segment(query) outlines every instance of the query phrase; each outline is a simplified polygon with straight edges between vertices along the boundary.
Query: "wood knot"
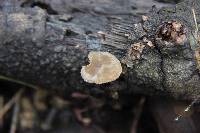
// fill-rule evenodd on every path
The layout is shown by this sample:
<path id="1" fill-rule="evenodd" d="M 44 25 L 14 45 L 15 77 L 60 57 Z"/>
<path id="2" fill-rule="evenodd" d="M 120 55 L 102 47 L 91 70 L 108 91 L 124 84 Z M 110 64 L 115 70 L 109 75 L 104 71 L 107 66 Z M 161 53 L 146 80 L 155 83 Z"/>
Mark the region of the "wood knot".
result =
<path id="1" fill-rule="evenodd" d="M 167 21 L 169 22 L 164 22 L 160 27 L 157 33 L 157 37 L 162 39 L 162 40 L 170 42 L 174 42 L 178 44 L 181 44 L 185 42 L 186 38 L 186 29 L 184 25 L 179 22 L 175 21 Z"/>

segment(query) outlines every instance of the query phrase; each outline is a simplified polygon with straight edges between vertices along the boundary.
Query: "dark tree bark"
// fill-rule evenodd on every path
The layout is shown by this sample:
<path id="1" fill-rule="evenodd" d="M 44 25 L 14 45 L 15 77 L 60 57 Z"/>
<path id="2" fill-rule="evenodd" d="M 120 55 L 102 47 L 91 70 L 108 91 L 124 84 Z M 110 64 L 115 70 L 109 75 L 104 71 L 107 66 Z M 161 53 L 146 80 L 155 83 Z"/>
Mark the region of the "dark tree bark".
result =
<path id="1" fill-rule="evenodd" d="M 107 3 L 95 1 L 88 1 L 84 2 L 78 1 L 74 3 L 69 0 L 61 4 L 62 1 L 52 2 L 38 2 L 33 1 L 10 3 L 5 1 L 1 3 L 2 10 L 0 14 L 0 73 L 2 79 L 12 80 L 33 87 L 37 86 L 51 90 L 55 90 L 64 95 L 74 91 L 83 91 L 91 93 L 102 93 L 108 90 L 120 91 L 122 93 L 139 93 L 151 95 L 165 95 L 183 99 L 194 99 L 198 97 L 200 90 L 200 82 L 197 62 L 194 55 L 197 44 L 193 35 L 195 28 L 194 20 L 192 12 L 193 7 L 196 13 L 198 24 L 200 20 L 200 0 L 183 2 L 175 6 L 159 9 L 153 8 L 151 13 L 145 14 L 149 17 L 147 21 L 141 21 L 141 13 L 146 13 L 149 7 L 144 7 L 140 9 L 134 9 L 134 3 L 127 0 L 114 2 L 108 1 Z M 90 51 L 108 51 L 118 57 L 123 65 L 123 73 L 118 80 L 111 83 L 100 85 L 89 84 L 84 82 L 80 75 L 81 66 L 87 64 L 87 56 Z M 171 21 L 176 21 L 181 23 L 186 30 L 187 41 L 183 44 L 179 45 L 170 40 L 163 39 L 158 40 L 158 32 L 164 23 Z M 145 47 L 141 54 L 139 59 L 135 60 L 128 59 L 128 52 L 132 44 L 140 42 L 144 43 L 144 37 L 153 43 L 154 47 L 148 47 L 145 43 Z M 101 36 L 96 32 L 102 31 L 106 34 Z"/>

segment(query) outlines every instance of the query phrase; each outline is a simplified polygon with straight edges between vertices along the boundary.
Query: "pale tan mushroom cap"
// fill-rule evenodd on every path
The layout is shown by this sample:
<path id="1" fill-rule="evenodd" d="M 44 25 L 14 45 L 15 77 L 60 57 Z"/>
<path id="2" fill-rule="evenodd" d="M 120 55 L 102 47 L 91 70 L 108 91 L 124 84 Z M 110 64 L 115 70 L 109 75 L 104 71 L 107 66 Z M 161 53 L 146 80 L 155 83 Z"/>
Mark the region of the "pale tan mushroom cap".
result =
<path id="1" fill-rule="evenodd" d="M 100 84 L 111 82 L 117 79 L 120 75 L 122 71 L 122 69 L 120 61 L 113 55 L 107 52 L 90 52 L 88 56 L 90 64 L 86 66 L 82 66 L 81 73 L 81 75 L 85 82 L 91 83 Z"/>

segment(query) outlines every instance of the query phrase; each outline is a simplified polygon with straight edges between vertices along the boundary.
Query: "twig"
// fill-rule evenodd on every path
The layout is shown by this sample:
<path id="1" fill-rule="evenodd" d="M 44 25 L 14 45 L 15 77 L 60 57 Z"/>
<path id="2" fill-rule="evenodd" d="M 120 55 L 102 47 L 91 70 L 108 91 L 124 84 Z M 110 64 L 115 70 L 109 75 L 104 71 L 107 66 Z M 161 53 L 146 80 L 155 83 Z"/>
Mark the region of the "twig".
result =
<path id="1" fill-rule="evenodd" d="M 198 31 L 198 26 L 196 18 L 196 16 L 194 8 L 192 8 L 192 11 L 194 19 L 196 31 L 197 34 Z"/>
<path id="2" fill-rule="evenodd" d="M 194 104 L 198 102 L 199 98 L 196 98 L 195 100 L 191 102 L 192 103 L 188 105 L 184 110 L 184 111 L 179 114 L 174 120 L 175 121 L 179 121 L 181 119 L 179 118 L 183 118 L 182 117 L 186 112 L 190 111 L 190 110 Z"/>
<path id="3" fill-rule="evenodd" d="M 47 116 L 46 120 L 45 121 L 42 125 L 43 130 L 47 130 L 51 129 L 52 123 L 55 116 L 57 112 L 57 109 L 56 108 L 52 108 L 48 115 Z"/>
<path id="4" fill-rule="evenodd" d="M 138 122 L 142 112 L 143 106 L 145 102 L 145 97 L 142 97 L 139 102 L 138 108 L 135 113 L 135 117 L 133 122 L 132 123 L 131 129 L 130 133 L 137 133 L 136 129 L 137 129 Z"/>
<path id="5" fill-rule="evenodd" d="M 11 126 L 10 133 L 16 133 L 17 127 L 18 117 L 20 109 L 19 100 L 20 99 L 19 97 L 15 104 L 13 115 L 12 122 Z"/>
<path id="6" fill-rule="evenodd" d="M 18 80 L 8 77 L 1 75 L 0 74 L 0 79 L 3 80 L 4 80 L 16 83 L 23 85 L 27 87 L 33 88 L 34 89 L 38 89 L 39 87 L 25 82 Z"/>
<path id="7" fill-rule="evenodd" d="M 3 108 L 4 104 L 4 98 L 1 94 L 0 99 L 0 109 Z M 0 121 L 0 128 L 4 127 L 3 126 L 3 117 Z"/>
<path id="8" fill-rule="evenodd" d="M 6 112 L 7 114 L 7 112 L 12 106 L 20 97 L 21 93 L 22 95 L 23 89 L 20 89 L 11 100 L 7 103 L 6 104 L 1 110 L 0 108 L 0 120 L 2 120 L 2 119 L 5 114 Z"/>
<path id="9" fill-rule="evenodd" d="M 195 25 L 195 30 L 196 28 L 195 33 L 196 40 L 198 37 L 198 30 L 199 32 L 197 21 L 196 15 L 194 7 L 192 7 L 192 11 Z"/>

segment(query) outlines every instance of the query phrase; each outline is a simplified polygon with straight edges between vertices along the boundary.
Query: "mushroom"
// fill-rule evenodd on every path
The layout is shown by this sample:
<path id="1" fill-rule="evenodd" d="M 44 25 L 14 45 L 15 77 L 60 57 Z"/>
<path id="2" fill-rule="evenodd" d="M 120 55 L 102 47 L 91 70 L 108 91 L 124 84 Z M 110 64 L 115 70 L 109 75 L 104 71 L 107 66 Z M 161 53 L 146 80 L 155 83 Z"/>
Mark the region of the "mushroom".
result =
<path id="1" fill-rule="evenodd" d="M 100 84 L 111 82 L 117 79 L 120 75 L 122 71 L 122 69 L 120 61 L 113 55 L 108 52 L 99 52 L 91 51 L 88 56 L 90 64 L 86 66 L 82 66 L 81 73 L 81 75 L 85 82 L 91 83 Z"/>

